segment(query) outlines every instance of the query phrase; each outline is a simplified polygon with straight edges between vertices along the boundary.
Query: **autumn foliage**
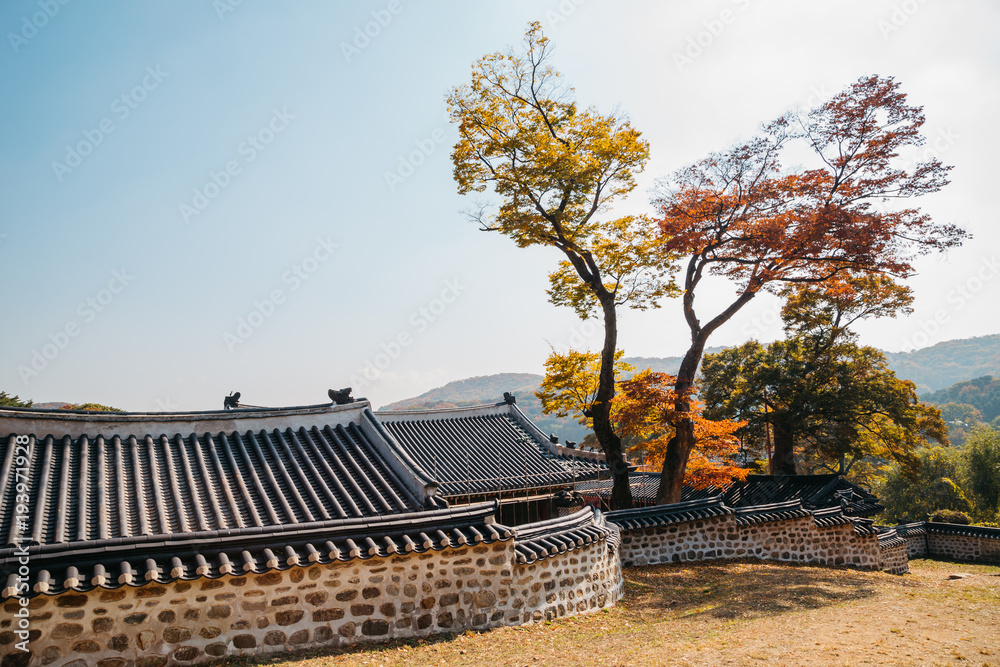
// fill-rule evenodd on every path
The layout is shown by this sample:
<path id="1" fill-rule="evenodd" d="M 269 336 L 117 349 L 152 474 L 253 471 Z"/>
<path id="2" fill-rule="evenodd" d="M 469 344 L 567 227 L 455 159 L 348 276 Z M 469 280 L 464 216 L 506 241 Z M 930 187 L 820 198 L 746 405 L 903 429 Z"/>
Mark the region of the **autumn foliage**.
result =
<path id="1" fill-rule="evenodd" d="M 906 200 L 936 192 L 948 183 L 947 168 L 934 157 L 909 168 L 900 160 L 923 144 L 923 109 L 909 104 L 892 77 L 866 76 L 806 113 L 788 114 L 764 125 L 755 137 L 724 151 L 712 154 L 677 173 L 664 187 L 654 204 L 660 211 L 658 223 L 665 240 L 664 250 L 688 256 L 684 261 L 682 307 L 692 340 L 677 375 L 677 412 L 692 414 L 676 419 L 676 435 L 667 447 L 658 502 L 678 502 L 689 458 L 696 444 L 695 414 L 686 400 L 710 335 L 762 291 L 778 293 L 795 284 L 821 285 L 847 275 L 904 278 L 913 274 L 913 257 L 958 246 L 968 234 L 956 226 L 937 222 Z M 734 283 L 736 294 L 730 304 L 705 320 L 695 309 L 695 296 L 705 278 L 714 275 Z M 782 160 L 792 151 L 796 166 L 786 166 Z"/>
<path id="2" fill-rule="evenodd" d="M 630 450 L 645 452 L 645 465 L 657 469 L 661 468 L 668 443 L 673 436 L 676 419 L 689 416 L 676 411 L 677 397 L 675 389 L 676 378 L 670 374 L 646 370 L 619 384 L 619 393 L 615 398 L 612 416 L 621 437 L 637 441 Z M 703 415 L 703 407 L 699 401 L 689 397 L 694 415 L 696 444 L 689 460 L 684 483 L 695 488 L 724 487 L 734 480 L 744 480 L 750 471 L 734 464 L 732 460 L 739 451 L 739 439 L 734 434 L 747 423 L 739 421 L 706 419 Z"/>
<path id="3" fill-rule="evenodd" d="M 673 257 L 661 249 L 662 239 L 655 224 L 643 216 L 614 216 L 611 206 L 622 201 L 636 186 L 636 176 L 644 170 L 650 147 L 622 113 L 607 113 L 578 105 L 573 89 L 563 84 L 559 73 L 549 62 L 549 41 L 536 21 L 526 31 L 522 52 L 507 51 L 488 54 L 474 63 L 470 83 L 452 89 L 447 98 L 450 117 L 458 126 L 460 138 L 452 153 L 454 179 L 461 194 L 493 192 L 469 214 L 482 230 L 504 234 L 521 247 L 541 246 L 558 251 L 561 260 L 549 277 L 549 299 L 555 305 L 572 307 L 582 318 L 597 317 L 603 320 L 604 338 L 596 387 L 589 408 L 591 425 L 612 472 L 616 507 L 632 507 L 627 466 L 610 420 L 611 400 L 614 396 L 619 306 L 642 310 L 658 307 L 660 300 L 677 292 L 671 273 Z"/>

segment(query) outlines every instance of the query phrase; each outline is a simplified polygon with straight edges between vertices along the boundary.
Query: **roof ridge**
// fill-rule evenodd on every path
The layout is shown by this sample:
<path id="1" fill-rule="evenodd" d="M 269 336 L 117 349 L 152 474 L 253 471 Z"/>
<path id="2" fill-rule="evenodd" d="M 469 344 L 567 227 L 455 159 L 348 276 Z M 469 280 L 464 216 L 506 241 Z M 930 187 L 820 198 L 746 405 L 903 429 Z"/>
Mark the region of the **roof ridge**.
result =
<path id="1" fill-rule="evenodd" d="M 386 446 L 390 453 L 394 455 L 401 465 L 411 473 L 415 479 L 424 485 L 424 496 L 434 496 L 439 488 L 438 482 L 432 478 L 428 472 L 410 455 L 383 425 L 369 407 L 366 407 L 362 413 L 362 431 L 367 423 Z M 380 443 L 374 438 L 370 438 L 377 448 Z"/>
<path id="2" fill-rule="evenodd" d="M 803 509 L 801 499 L 795 499 L 791 500 L 773 503 L 734 508 L 734 512 L 738 515 L 751 514 L 758 512 L 764 512 L 797 509 Z"/>
<path id="3" fill-rule="evenodd" d="M 648 507 L 617 510 L 607 513 L 606 515 L 610 521 L 615 522 L 616 518 L 628 518 L 634 516 L 638 516 L 668 512 L 719 506 L 731 510 L 731 508 L 725 506 L 723 496 L 719 495 L 705 498 L 660 505 L 653 505 Z"/>
<path id="4" fill-rule="evenodd" d="M 501 401 L 496 403 L 492 402 L 465 406 L 457 406 L 449 408 L 399 409 L 401 410 L 377 410 L 373 413 L 380 418 L 390 417 L 389 422 L 392 415 L 409 416 L 439 414 L 454 414 L 464 412 L 470 412 L 493 408 L 501 408 L 508 405 L 505 401 Z M 509 410 L 497 410 L 494 414 L 509 414 Z"/>
<path id="5" fill-rule="evenodd" d="M 587 506 L 573 513 L 573 514 L 528 524 L 523 524 L 519 527 L 515 527 L 515 533 L 517 538 L 528 539 L 536 534 L 550 531 L 554 529 L 561 529 L 574 527 L 580 524 L 591 522 L 595 519 L 594 507 Z"/>

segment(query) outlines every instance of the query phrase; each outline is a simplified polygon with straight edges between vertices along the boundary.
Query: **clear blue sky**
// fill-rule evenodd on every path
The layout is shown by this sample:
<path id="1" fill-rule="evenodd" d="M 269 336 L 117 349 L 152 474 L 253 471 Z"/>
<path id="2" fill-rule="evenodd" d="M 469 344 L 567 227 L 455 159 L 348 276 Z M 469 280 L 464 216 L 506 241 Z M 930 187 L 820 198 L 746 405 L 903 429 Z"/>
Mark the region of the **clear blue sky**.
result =
<path id="1" fill-rule="evenodd" d="M 0 389 L 39 401 L 96 401 L 134 410 L 219 408 L 224 394 L 238 389 L 248 404 L 281 405 L 323 402 L 327 388 L 346 386 L 371 362 L 385 367 L 355 392 L 379 404 L 408 397 L 453 379 L 502 372 L 539 372 L 551 345 L 565 346 L 580 328 L 572 313 L 546 304 L 546 276 L 558 259 L 553 250 L 517 250 L 506 238 L 477 231 L 459 212 L 470 204 L 454 192 L 449 155 L 456 134 L 444 116 L 447 89 L 466 82 L 474 59 L 519 41 L 529 20 L 541 20 L 555 46 L 554 61 L 584 105 L 623 109 L 652 144 L 652 158 L 628 207 L 645 211 L 655 179 L 753 132 L 755 125 L 795 105 L 815 103 L 864 74 L 896 75 L 913 102 L 925 106 L 931 151 L 954 167 L 952 186 L 924 202 L 926 211 L 969 228 L 977 239 L 945 259 L 920 261 L 914 316 L 864 326 L 864 341 L 891 350 L 1000 331 L 996 305 L 1000 300 L 1000 230 L 992 204 L 1000 90 L 1000 7 L 988 2 L 688 2 L 327 2 L 243 0 L 99 3 L 9 0 L 0 7 L 2 114 L 0 129 L 0 274 L 3 323 Z M 687 336 L 676 301 L 656 312 L 624 316 L 621 340 L 628 355 L 665 356 L 683 352 Z M 759 298 L 715 336 L 715 345 L 779 336 L 773 303 Z M 732 287 L 721 283 L 704 307 L 728 298 Z"/>

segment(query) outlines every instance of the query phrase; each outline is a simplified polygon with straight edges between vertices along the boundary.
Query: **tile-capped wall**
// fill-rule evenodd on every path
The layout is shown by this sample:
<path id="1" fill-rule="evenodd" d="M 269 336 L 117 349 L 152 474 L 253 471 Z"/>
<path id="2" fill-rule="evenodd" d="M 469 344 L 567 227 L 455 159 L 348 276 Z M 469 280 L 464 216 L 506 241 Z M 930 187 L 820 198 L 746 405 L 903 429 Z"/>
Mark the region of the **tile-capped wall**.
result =
<path id="1" fill-rule="evenodd" d="M 858 535 L 850 523 L 831 526 L 817 526 L 812 516 L 801 517 L 741 525 L 733 515 L 723 515 L 665 526 L 622 532 L 621 557 L 624 565 L 638 565 L 729 558 L 754 557 L 768 560 L 853 566 L 864 569 L 882 569 L 882 554 L 875 535 Z"/>
<path id="2" fill-rule="evenodd" d="M 618 555 L 604 540 L 524 565 L 516 565 L 513 541 L 448 549 L 441 551 L 272 571 L 262 574 L 176 582 L 35 597 L 31 601 L 31 653 L 15 651 L 16 638 L 9 627 L 0 629 L 0 665 L 10 667 L 51 665 L 55 667 L 158 667 L 194 664 L 224 656 L 264 653 L 399 637 L 408 637 L 518 624 L 580 614 L 612 605 L 622 596 L 622 579 Z M 9 599 L 2 607 L 10 619 L 18 601 Z"/>

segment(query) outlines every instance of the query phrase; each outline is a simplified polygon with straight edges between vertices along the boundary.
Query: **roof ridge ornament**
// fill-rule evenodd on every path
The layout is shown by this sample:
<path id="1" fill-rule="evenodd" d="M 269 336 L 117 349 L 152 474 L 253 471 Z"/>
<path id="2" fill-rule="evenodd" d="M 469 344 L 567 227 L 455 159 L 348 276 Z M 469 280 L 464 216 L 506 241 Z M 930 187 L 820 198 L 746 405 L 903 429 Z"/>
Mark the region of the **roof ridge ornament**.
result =
<path id="1" fill-rule="evenodd" d="M 503 393 L 503 399 L 506 404 L 511 405 L 516 405 L 516 396 L 508 391 Z"/>
<path id="2" fill-rule="evenodd" d="M 237 392 L 230 392 L 229 396 L 224 397 L 224 410 L 228 410 L 235 409 L 239 408 L 239 400 L 241 396 L 241 392 L 235 391 Z"/>
<path id="3" fill-rule="evenodd" d="M 328 396 L 335 405 L 343 405 L 355 402 L 356 399 L 351 396 L 352 390 L 351 386 L 339 390 L 329 389 L 328 392 Z"/>

